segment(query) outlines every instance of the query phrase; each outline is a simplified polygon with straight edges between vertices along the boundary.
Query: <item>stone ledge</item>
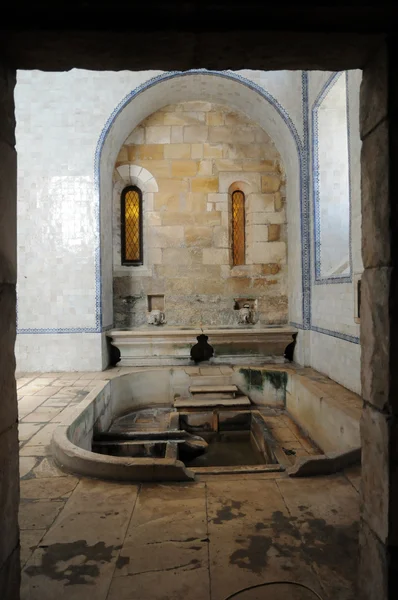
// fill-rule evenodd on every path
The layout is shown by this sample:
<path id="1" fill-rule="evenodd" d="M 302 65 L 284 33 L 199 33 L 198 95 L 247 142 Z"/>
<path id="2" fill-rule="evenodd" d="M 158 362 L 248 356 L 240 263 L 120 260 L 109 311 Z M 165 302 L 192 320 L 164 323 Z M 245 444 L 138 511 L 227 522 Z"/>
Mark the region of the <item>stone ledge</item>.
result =
<path id="1" fill-rule="evenodd" d="M 288 475 L 291 477 L 302 477 L 333 474 L 350 466 L 360 464 L 361 460 L 361 448 L 354 448 L 345 452 L 338 452 L 328 453 L 324 455 L 315 455 L 307 457 L 301 457 L 297 459 L 294 465 L 287 470 Z"/>

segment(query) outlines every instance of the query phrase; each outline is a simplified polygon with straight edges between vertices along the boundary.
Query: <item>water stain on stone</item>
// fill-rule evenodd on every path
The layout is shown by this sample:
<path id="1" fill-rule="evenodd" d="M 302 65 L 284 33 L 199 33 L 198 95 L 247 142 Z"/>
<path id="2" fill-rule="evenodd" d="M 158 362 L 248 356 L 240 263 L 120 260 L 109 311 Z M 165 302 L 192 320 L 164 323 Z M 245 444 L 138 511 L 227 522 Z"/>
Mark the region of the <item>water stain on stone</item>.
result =
<path id="1" fill-rule="evenodd" d="M 307 507 L 302 506 L 302 514 L 298 517 L 288 516 L 279 511 L 274 512 L 270 521 L 265 523 L 257 522 L 254 526 L 258 532 L 266 528 L 270 532 L 270 536 L 258 535 L 251 535 L 244 539 L 235 540 L 243 547 L 236 550 L 230 555 L 229 563 L 259 574 L 267 565 L 267 555 L 271 549 L 272 556 L 285 559 L 283 570 L 290 570 L 289 563 L 293 564 L 297 561 L 311 568 L 315 564 L 329 574 L 330 580 L 333 585 L 333 592 L 336 598 L 340 596 L 343 590 L 353 589 L 356 578 L 358 541 L 358 522 L 340 525 L 331 524 L 320 518 L 307 518 Z"/>
<path id="2" fill-rule="evenodd" d="M 245 516 L 245 513 L 240 512 L 239 510 L 241 507 L 242 503 L 237 501 L 232 500 L 227 503 L 221 508 L 217 510 L 217 517 L 211 521 L 215 524 L 221 524 L 224 522 L 243 517 Z"/>
<path id="3" fill-rule="evenodd" d="M 113 556 L 113 552 L 120 549 L 120 546 L 106 546 L 104 542 L 99 542 L 91 546 L 84 540 L 79 540 L 69 543 L 57 543 L 39 546 L 44 552 L 42 556 L 40 566 L 32 565 L 25 569 L 26 574 L 31 577 L 42 575 L 46 576 L 54 580 L 63 581 L 65 586 L 84 584 L 94 585 L 94 579 L 99 576 L 99 565 L 111 562 Z"/>
<path id="4" fill-rule="evenodd" d="M 125 566 L 127 566 L 130 562 L 130 558 L 128 557 L 123 556 L 119 556 L 116 562 L 116 567 L 117 569 L 121 569 Z"/>
<path id="5" fill-rule="evenodd" d="M 294 525 L 295 520 L 296 522 L 296 517 L 289 517 L 285 515 L 280 511 L 274 511 L 272 515 L 272 522 L 273 532 L 275 536 L 279 536 L 283 534 L 288 535 L 295 539 L 300 540 L 301 538 L 300 533 Z"/>
<path id="6" fill-rule="evenodd" d="M 229 562 L 243 569 L 249 570 L 255 573 L 259 573 L 266 567 L 267 561 L 267 554 L 272 545 L 272 538 L 260 535 L 252 535 L 242 542 L 241 540 L 236 540 L 240 543 L 248 542 L 247 547 L 236 550 L 231 554 Z"/>

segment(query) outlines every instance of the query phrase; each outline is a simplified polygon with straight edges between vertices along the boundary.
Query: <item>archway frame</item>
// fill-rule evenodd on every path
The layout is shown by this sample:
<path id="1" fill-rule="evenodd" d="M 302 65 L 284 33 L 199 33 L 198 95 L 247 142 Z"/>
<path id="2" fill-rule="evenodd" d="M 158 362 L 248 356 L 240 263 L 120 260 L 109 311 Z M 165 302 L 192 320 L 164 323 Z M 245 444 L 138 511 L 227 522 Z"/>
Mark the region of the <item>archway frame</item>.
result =
<path id="1" fill-rule="evenodd" d="M 302 91 L 303 137 L 301 138 L 293 121 L 283 106 L 266 90 L 243 76 L 229 71 L 209 71 L 205 69 L 175 71 L 156 76 L 137 87 L 120 102 L 109 117 L 100 135 L 95 152 L 94 177 L 97 199 L 97 214 L 98 232 L 96 253 L 96 325 L 98 332 L 106 331 L 113 325 L 112 285 L 112 253 L 104 247 L 104 243 L 111 244 L 112 235 L 106 231 L 111 221 L 111 203 L 106 200 L 112 197 L 112 188 L 108 189 L 112 179 L 111 175 L 118 152 L 128 134 L 145 118 L 166 105 L 189 100 L 206 100 L 230 106 L 243 112 L 267 131 L 273 140 L 284 162 L 287 182 L 287 212 L 298 211 L 290 221 L 298 220 L 300 224 L 301 251 L 298 256 L 292 256 L 288 272 L 301 273 L 302 309 L 291 318 L 291 323 L 302 329 L 309 329 L 311 325 L 311 294 L 310 267 L 311 263 L 310 222 L 308 155 L 308 79 L 306 71 L 302 73 Z M 132 118 L 128 119 L 128 131 L 119 125 L 126 119 L 126 111 L 131 112 Z M 215 83 L 211 92 L 206 88 L 205 81 Z M 241 108 L 246 100 L 246 110 Z M 187 78 L 192 78 L 187 86 Z"/>

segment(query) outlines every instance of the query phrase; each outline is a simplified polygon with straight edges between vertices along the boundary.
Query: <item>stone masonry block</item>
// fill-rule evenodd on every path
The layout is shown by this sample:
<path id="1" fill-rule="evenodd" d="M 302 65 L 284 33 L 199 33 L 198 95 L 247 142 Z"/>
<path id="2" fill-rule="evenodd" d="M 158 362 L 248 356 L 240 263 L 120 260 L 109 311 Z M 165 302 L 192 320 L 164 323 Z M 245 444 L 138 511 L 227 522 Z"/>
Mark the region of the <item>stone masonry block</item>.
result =
<path id="1" fill-rule="evenodd" d="M 183 143 L 183 127 L 181 126 L 172 126 L 171 129 L 171 143 Z"/>
<path id="2" fill-rule="evenodd" d="M 207 141 L 209 128 L 205 125 L 189 125 L 184 128 L 184 142 L 192 143 L 205 142 Z"/>
<path id="3" fill-rule="evenodd" d="M 263 193 L 267 193 L 267 194 L 276 192 L 280 189 L 281 182 L 279 177 L 275 175 L 262 175 L 261 180 L 261 190 Z"/>
<path id="4" fill-rule="evenodd" d="M 203 157 L 206 158 L 222 158 L 223 156 L 223 145 L 221 144 L 206 144 L 206 142 L 203 146 Z"/>
<path id="5" fill-rule="evenodd" d="M 222 212 L 214 210 L 209 212 L 194 214 L 193 216 L 195 224 L 199 226 L 205 226 L 210 227 L 214 226 L 221 225 L 221 218 Z"/>
<path id="6" fill-rule="evenodd" d="M 171 140 L 171 128 L 168 126 L 157 126 L 153 127 L 146 127 L 146 140 L 147 144 L 170 144 Z"/>
<path id="7" fill-rule="evenodd" d="M 214 247 L 219 248 L 230 248 L 229 235 L 228 228 L 221 226 L 215 226 L 213 230 L 213 241 Z"/>
<path id="8" fill-rule="evenodd" d="M 198 176 L 203 176 L 208 177 L 212 175 L 213 171 L 213 164 L 211 160 L 201 160 L 199 163 Z"/>
<path id="9" fill-rule="evenodd" d="M 359 555 L 358 578 L 359 586 L 359 600 L 388 600 L 388 583 L 387 548 L 380 541 L 370 528 L 367 523 L 362 520 L 360 525 L 359 538 L 359 546 L 360 550 Z"/>
<path id="10" fill-rule="evenodd" d="M 361 153 L 362 171 L 361 185 L 362 191 L 362 252 L 364 267 L 386 266 L 390 263 L 391 247 L 390 211 L 389 182 L 389 139 L 387 122 L 383 122 L 363 140 Z"/>
<path id="11" fill-rule="evenodd" d="M 0 566 L 0 598 L 4 599 L 17 600 L 20 598 L 20 581 L 21 577 L 20 575 L 21 569 L 19 548 L 16 548 L 9 556 L 5 563 Z"/>
<path id="12" fill-rule="evenodd" d="M 360 93 L 360 131 L 362 140 L 387 114 L 388 102 L 388 68 L 387 49 L 383 43 L 378 52 L 372 56 L 371 61 L 364 67 Z"/>
<path id="13" fill-rule="evenodd" d="M 151 159 L 155 159 L 160 160 L 164 158 L 164 152 L 165 148 L 169 148 L 173 146 L 168 145 L 164 146 L 162 143 L 145 144 L 138 146 L 129 146 L 129 160 L 133 162 L 137 155 L 131 156 L 131 149 L 138 148 L 139 150 L 139 158 L 144 160 Z"/>
<path id="14" fill-rule="evenodd" d="M 0 140 L 11 146 L 15 146 L 15 117 L 14 94 L 14 90 L 16 82 L 16 71 L 3 66 L 0 66 L 0 133 Z"/>
<path id="15" fill-rule="evenodd" d="M 162 212 L 161 217 L 162 225 L 171 226 L 180 225 L 184 226 L 192 224 L 194 218 L 192 214 L 185 213 L 179 212 Z"/>
<path id="16" fill-rule="evenodd" d="M 212 228 L 208 227 L 201 227 L 195 226 L 193 227 L 185 227 L 184 238 L 185 243 L 187 246 L 208 247 L 212 246 L 213 233 Z"/>
<path id="17" fill-rule="evenodd" d="M 140 127 L 135 128 L 133 132 L 127 137 L 124 143 L 125 145 L 138 144 L 143 144 L 145 141 L 145 131 L 144 127 L 138 126 Z"/>
<path id="18" fill-rule="evenodd" d="M 159 191 L 163 193 L 173 193 L 175 194 L 188 192 L 189 186 L 188 182 L 182 179 L 173 178 L 167 179 L 163 178 L 159 178 L 158 183 Z"/>
<path id="19" fill-rule="evenodd" d="M 186 197 L 186 211 L 192 213 L 196 213 L 203 214 L 206 209 L 207 201 L 207 194 L 200 192 L 189 192 Z M 198 215 L 194 214 L 195 218 Z"/>
<path id="20" fill-rule="evenodd" d="M 218 192 L 218 177 L 202 177 L 200 178 L 196 178 L 191 181 L 191 191 L 195 193 L 196 192 L 208 193 L 211 192 Z"/>
<path id="21" fill-rule="evenodd" d="M 184 232 L 184 228 L 181 226 L 162 226 L 158 227 L 152 227 L 151 230 L 152 237 L 150 245 L 155 248 L 159 248 L 180 247 L 183 242 Z"/>
<path id="22" fill-rule="evenodd" d="M 280 192 L 276 192 L 274 196 L 275 200 L 275 209 L 276 211 L 280 211 L 283 209 L 284 203 L 284 199 L 281 193 Z"/>
<path id="23" fill-rule="evenodd" d="M 193 160 L 173 160 L 171 166 L 172 177 L 179 177 L 183 178 L 188 177 L 193 177 L 197 174 L 198 170 L 198 162 Z"/>
<path id="24" fill-rule="evenodd" d="M 159 178 L 169 178 L 171 173 L 170 161 L 166 160 L 140 160 L 138 164 L 150 172 L 154 177 Z"/>
<path id="25" fill-rule="evenodd" d="M 253 159 L 249 160 L 244 160 L 242 164 L 242 168 L 244 171 L 267 172 L 272 172 L 277 170 L 277 165 L 276 161 L 263 159 L 264 160 Z"/>
<path id="26" fill-rule="evenodd" d="M 116 163 L 124 163 L 128 162 L 128 149 L 126 146 L 122 146 L 116 159 Z"/>
<path id="27" fill-rule="evenodd" d="M 254 212 L 250 213 L 247 213 L 247 220 L 248 224 L 253 225 L 259 225 L 264 224 L 262 225 L 277 224 L 282 224 L 286 222 L 286 217 L 284 213 L 266 212 Z"/>
<path id="28" fill-rule="evenodd" d="M 268 235 L 268 227 L 265 225 L 259 224 L 261 225 L 252 225 L 247 228 L 247 243 L 250 244 L 261 242 L 265 242 L 270 241 Z"/>
<path id="29" fill-rule="evenodd" d="M 369 405 L 365 405 L 362 413 L 360 429 L 361 433 L 362 451 L 361 510 L 362 517 L 383 543 L 387 542 L 388 530 L 389 506 L 389 455 L 390 433 L 389 417 Z"/>
<path id="30" fill-rule="evenodd" d="M 176 192 L 177 193 L 167 192 L 165 193 L 161 191 L 154 195 L 154 209 L 157 211 L 169 211 L 174 213 L 180 211 L 182 206 L 183 206 L 184 194 Z"/>
<path id="31" fill-rule="evenodd" d="M 215 248 L 203 248 L 203 264 L 229 264 L 229 249 Z"/>
<path id="32" fill-rule="evenodd" d="M 278 224 L 270 224 L 268 227 L 268 241 L 272 242 L 275 241 L 279 241 L 281 233 L 281 226 Z"/>
<path id="33" fill-rule="evenodd" d="M 18 515 L 19 493 L 19 468 L 18 457 L 19 451 L 17 424 L 15 423 L 11 428 L 0 434 L 0 529 L 1 533 L 0 538 L 0 565 L 3 564 L 18 544 Z"/>
<path id="34" fill-rule="evenodd" d="M 214 162 L 216 172 L 238 171 L 242 171 L 242 164 L 240 161 L 236 161 L 229 159 L 216 159 Z"/>
<path id="35" fill-rule="evenodd" d="M 253 244 L 252 248 L 251 257 L 251 262 L 255 264 L 282 263 L 286 262 L 286 246 L 285 242 L 258 242 Z"/>
<path id="36" fill-rule="evenodd" d="M 169 125 L 169 123 L 165 123 L 165 116 L 163 112 L 161 111 L 157 111 L 157 112 L 150 114 L 141 124 L 141 126 L 145 128 L 157 126 L 162 126 L 166 124 Z"/>
<path id="37" fill-rule="evenodd" d="M 205 124 L 206 119 L 206 115 L 204 112 L 194 111 L 174 112 L 173 114 L 172 112 L 164 114 L 164 125 L 179 125 L 183 126 L 196 125 L 200 125 Z"/>
<path id="38" fill-rule="evenodd" d="M 188 265 L 200 263 L 202 262 L 202 250 L 198 248 L 166 248 L 162 250 L 163 258 L 163 265 Z"/>
<path id="39" fill-rule="evenodd" d="M 16 283 L 16 214 L 17 200 L 16 181 L 17 175 L 16 150 L 0 140 L 0 283 Z"/>
<path id="40" fill-rule="evenodd" d="M 223 112 L 219 111 L 211 111 L 206 114 L 206 122 L 208 126 L 220 126 L 224 125 L 224 119 L 225 117 Z"/>
<path id="41" fill-rule="evenodd" d="M 255 141 L 255 136 L 254 129 L 247 127 L 234 127 L 228 128 L 224 126 L 222 127 L 213 127 L 209 129 L 209 142 L 212 143 L 229 143 L 227 144 L 236 143 L 249 144 Z"/>
<path id="42" fill-rule="evenodd" d="M 247 200 L 247 214 L 253 213 L 257 213 L 274 212 L 274 194 L 260 194 L 254 193 L 248 195 Z"/>
<path id="43" fill-rule="evenodd" d="M 371 269 L 366 268 L 362 276 L 361 293 L 361 323 L 360 321 L 362 355 L 361 360 L 361 377 L 363 398 L 381 410 L 388 410 L 390 384 L 389 379 L 390 324 L 388 306 L 390 290 L 390 281 L 391 269 L 386 267 Z"/>
<path id="44" fill-rule="evenodd" d="M 164 149 L 164 157 L 167 159 L 189 159 L 191 154 L 191 148 L 190 144 L 186 144 L 182 143 L 183 144 L 174 144 L 166 145 Z"/>
<path id="45" fill-rule="evenodd" d="M 249 188 L 251 192 L 256 193 L 260 192 L 261 181 L 260 174 L 251 172 L 249 173 L 223 172 L 219 172 L 219 191 L 222 193 L 227 193 L 230 191 L 230 187 L 237 182 L 244 181 L 245 186 Z"/>
<path id="46" fill-rule="evenodd" d="M 194 159 L 202 159 L 203 157 L 203 144 L 195 143 L 191 145 L 191 158 Z"/>
<path id="47" fill-rule="evenodd" d="M 17 412 L 17 405 L 16 386 L 14 374 L 15 370 L 15 365 L 14 348 L 16 333 L 16 297 L 15 286 L 11 284 L 0 284 L 0 346 L 1 350 L 0 355 L 0 432 L 4 431 L 17 422 L 18 417 Z"/>

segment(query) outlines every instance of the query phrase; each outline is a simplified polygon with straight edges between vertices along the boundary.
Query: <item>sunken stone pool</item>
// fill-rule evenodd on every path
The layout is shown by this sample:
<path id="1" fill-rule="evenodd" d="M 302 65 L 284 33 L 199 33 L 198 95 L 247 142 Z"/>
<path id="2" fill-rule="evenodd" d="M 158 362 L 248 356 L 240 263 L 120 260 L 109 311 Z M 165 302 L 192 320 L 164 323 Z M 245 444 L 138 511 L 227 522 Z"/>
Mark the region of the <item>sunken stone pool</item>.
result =
<path id="1" fill-rule="evenodd" d="M 138 369 L 122 374 L 117 370 L 109 371 L 109 380 L 101 383 L 79 405 L 71 416 L 55 430 L 52 441 L 53 455 L 60 468 L 83 475 L 106 479 L 137 481 L 192 481 L 202 473 L 209 474 L 282 471 L 292 466 L 292 455 L 297 454 L 288 435 L 301 437 L 298 431 L 305 432 L 308 454 L 324 457 L 329 453 L 343 452 L 359 446 L 360 399 L 357 406 L 336 402 L 336 398 L 329 398 L 313 384 L 320 380 L 319 374 L 292 367 L 271 367 L 227 366 L 223 367 L 201 367 Z"/>

